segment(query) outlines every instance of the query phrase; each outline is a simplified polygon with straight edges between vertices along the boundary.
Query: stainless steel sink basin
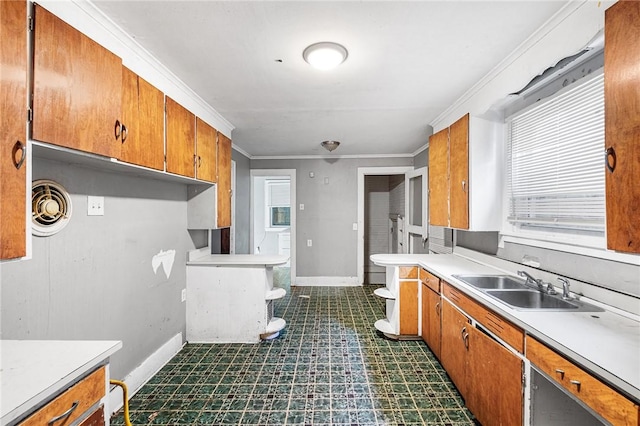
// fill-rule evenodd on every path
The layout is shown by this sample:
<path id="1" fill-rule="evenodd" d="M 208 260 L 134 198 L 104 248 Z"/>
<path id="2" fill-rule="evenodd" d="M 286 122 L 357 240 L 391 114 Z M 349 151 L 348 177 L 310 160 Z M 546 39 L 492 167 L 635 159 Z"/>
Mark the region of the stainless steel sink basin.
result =
<path id="1" fill-rule="evenodd" d="M 482 289 L 527 289 L 527 287 L 522 280 L 506 275 L 452 275 L 456 278 L 472 286 Z"/>
<path id="2" fill-rule="evenodd" d="M 509 275 L 453 275 L 453 277 L 470 285 L 478 289 L 487 295 L 503 302 L 518 310 L 536 310 L 557 311 L 580 312 L 601 312 L 603 309 L 575 299 L 568 300 L 562 299 L 561 295 L 551 295 L 543 292 L 532 286 L 525 284 L 525 281 Z"/>
<path id="3" fill-rule="evenodd" d="M 533 309 L 578 309 L 578 305 L 572 303 L 556 297 L 542 293 L 536 290 L 516 290 L 512 291 L 494 290 L 486 290 L 487 294 L 504 302 L 515 307 Z"/>

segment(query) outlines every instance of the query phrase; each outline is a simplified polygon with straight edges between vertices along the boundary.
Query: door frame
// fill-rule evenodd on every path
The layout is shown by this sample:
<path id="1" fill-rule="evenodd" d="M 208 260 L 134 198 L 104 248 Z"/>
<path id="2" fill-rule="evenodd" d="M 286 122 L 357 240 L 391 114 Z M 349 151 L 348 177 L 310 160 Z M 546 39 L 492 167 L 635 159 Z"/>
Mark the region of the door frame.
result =
<path id="1" fill-rule="evenodd" d="M 392 166 L 388 167 L 358 167 L 358 206 L 357 211 L 358 215 L 357 222 L 357 275 L 359 285 L 364 285 L 364 219 L 365 197 L 364 191 L 365 187 L 365 176 L 386 175 L 405 175 L 406 173 L 414 170 L 414 166 Z"/>
<path id="2" fill-rule="evenodd" d="M 421 235 L 424 244 L 428 238 L 428 167 L 426 166 L 407 172 L 405 176 L 405 246 L 409 253 L 411 253 L 411 244 L 409 240 L 411 235 Z M 421 226 L 412 225 L 410 219 L 410 213 L 413 209 L 411 194 L 411 179 L 416 178 L 417 177 L 421 177 L 422 185 L 421 204 L 422 222 Z"/>
<path id="3" fill-rule="evenodd" d="M 255 208 L 254 201 L 254 177 L 288 176 L 290 180 L 290 217 L 291 223 L 290 230 L 290 254 L 291 276 L 291 285 L 295 285 L 296 273 L 296 214 L 297 210 L 296 197 L 296 169 L 250 169 L 250 219 L 249 242 L 249 252 L 254 255 L 254 212 Z"/>

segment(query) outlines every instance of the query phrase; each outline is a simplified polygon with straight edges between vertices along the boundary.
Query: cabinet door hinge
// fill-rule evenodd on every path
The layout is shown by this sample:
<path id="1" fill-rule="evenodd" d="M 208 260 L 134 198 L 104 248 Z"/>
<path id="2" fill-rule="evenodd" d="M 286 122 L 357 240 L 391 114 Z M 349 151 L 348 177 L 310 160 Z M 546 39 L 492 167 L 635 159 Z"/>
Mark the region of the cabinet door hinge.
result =
<path id="1" fill-rule="evenodd" d="M 27 27 L 28 31 L 33 31 L 34 29 L 34 19 L 32 15 L 29 15 L 27 21 Z"/>

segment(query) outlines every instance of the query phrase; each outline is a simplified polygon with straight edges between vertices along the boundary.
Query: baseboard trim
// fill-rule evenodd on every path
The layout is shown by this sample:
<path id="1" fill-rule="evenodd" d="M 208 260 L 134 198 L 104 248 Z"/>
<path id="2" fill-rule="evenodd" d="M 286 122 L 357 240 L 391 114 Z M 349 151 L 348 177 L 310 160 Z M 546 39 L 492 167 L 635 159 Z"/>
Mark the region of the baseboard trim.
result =
<path id="1" fill-rule="evenodd" d="M 294 286 L 319 286 L 330 287 L 334 286 L 347 287 L 353 287 L 362 285 L 358 281 L 358 277 L 334 277 L 336 276 L 328 277 L 303 277 L 297 276 L 295 280 Z"/>
<path id="2" fill-rule="evenodd" d="M 138 391 L 176 354 L 183 348 L 183 338 L 182 333 L 178 333 L 164 344 L 147 358 L 129 374 L 123 380 L 127 386 L 130 398 Z M 109 398 L 109 407 L 112 414 L 123 407 L 123 402 L 122 389 L 118 386 L 110 387 Z"/>

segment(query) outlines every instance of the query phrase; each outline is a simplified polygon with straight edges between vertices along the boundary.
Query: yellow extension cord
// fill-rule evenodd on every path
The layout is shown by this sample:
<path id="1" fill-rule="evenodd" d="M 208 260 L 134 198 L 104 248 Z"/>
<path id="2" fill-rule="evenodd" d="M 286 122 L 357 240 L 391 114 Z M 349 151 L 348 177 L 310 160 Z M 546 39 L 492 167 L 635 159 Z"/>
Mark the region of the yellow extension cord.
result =
<path id="1" fill-rule="evenodd" d="M 123 391 L 123 396 L 124 416 L 124 421 L 126 426 L 132 426 L 129 417 L 128 391 L 126 384 L 124 382 L 112 379 L 110 382 L 111 385 L 115 385 L 121 387 Z"/>

